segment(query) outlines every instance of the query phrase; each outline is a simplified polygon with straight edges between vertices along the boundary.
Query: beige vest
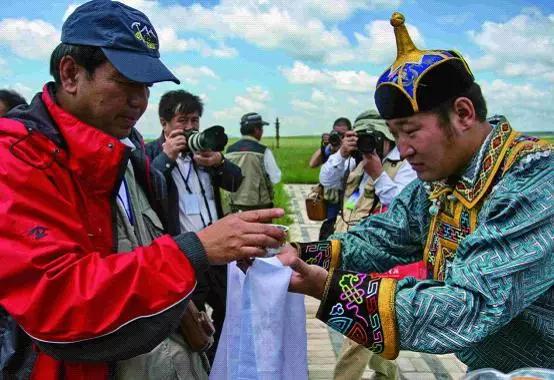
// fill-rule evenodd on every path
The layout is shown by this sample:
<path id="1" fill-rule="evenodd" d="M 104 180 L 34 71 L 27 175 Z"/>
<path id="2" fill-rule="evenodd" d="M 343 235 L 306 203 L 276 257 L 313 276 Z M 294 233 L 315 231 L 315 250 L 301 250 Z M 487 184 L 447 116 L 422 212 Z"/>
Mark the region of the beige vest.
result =
<path id="1" fill-rule="evenodd" d="M 226 159 L 240 167 L 244 178 L 240 186 L 237 191 L 229 194 L 231 207 L 235 206 L 239 208 L 246 205 L 247 208 L 266 207 L 271 205 L 273 200 L 273 186 L 265 170 L 264 161 L 264 153 L 251 151 L 236 151 L 234 152 L 226 153 Z"/>
<path id="2" fill-rule="evenodd" d="M 143 190 L 136 181 L 133 168 L 130 161 L 126 168 L 125 177 L 127 185 L 128 194 L 130 198 L 134 221 L 134 225 L 130 223 L 125 210 L 121 204 L 117 201 L 116 220 L 117 242 L 117 252 L 128 252 L 140 246 L 149 245 L 156 237 L 161 236 L 164 232 L 163 225 L 158 216 L 151 207 L 147 197 Z"/>
<path id="3" fill-rule="evenodd" d="M 364 174 L 363 161 L 358 164 L 358 165 L 353 171 L 349 173 L 345 187 L 344 198 L 342 205 L 341 215 L 338 216 L 335 226 L 335 232 L 346 232 L 352 226 L 356 224 L 363 218 L 368 216 L 373 206 L 375 195 L 375 189 L 374 182 L 370 177 L 365 186 L 363 193 L 359 197 L 353 209 L 346 208 L 347 201 L 350 197 L 358 188 Z M 383 171 L 393 179 L 401 167 L 406 164 L 406 161 L 392 161 L 386 160 L 383 164 Z M 378 202 L 373 210 L 379 210 L 382 206 Z"/>

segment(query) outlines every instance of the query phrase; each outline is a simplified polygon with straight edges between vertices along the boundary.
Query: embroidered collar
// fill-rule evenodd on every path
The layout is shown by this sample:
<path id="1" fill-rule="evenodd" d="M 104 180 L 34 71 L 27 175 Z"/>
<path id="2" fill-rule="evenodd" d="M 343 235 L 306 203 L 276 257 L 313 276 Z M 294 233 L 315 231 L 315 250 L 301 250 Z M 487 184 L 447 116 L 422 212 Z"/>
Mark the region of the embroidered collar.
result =
<path id="1" fill-rule="evenodd" d="M 479 150 L 472 158 L 461 177 L 460 181 L 461 181 L 467 184 L 475 185 L 478 178 L 479 170 L 484 157 L 489 147 L 497 125 L 491 125 L 492 129 L 484 141 Z"/>
<path id="2" fill-rule="evenodd" d="M 484 195 L 487 191 L 500 167 L 501 163 L 513 140 L 518 135 L 512 129 L 505 117 L 501 116 L 496 116 L 488 120 L 493 128 L 483 143 L 481 147 L 472 159 L 458 182 L 454 186 L 450 185 L 444 180 L 431 183 L 426 186 L 430 200 L 434 201 L 446 194 L 451 194 L 448 196 L 457 198 L 465 207 L 472 208 Z M 438 211 L 433 209 L 431 212 Z"/>

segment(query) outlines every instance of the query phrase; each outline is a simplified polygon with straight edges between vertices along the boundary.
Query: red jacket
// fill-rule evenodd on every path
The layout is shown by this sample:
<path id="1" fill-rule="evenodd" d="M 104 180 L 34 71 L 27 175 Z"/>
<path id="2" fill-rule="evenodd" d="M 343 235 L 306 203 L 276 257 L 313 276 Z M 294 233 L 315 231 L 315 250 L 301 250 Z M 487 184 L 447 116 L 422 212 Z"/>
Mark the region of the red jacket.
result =
<path id="1" fill-rule="evenodd" d="M 138 248 L 131 252 L 118 254 L 114 249 L 114 215 L 115 199 L 129 156 L 129 149 L 117 139 L 80 121 L 54 104 L 46 85 L 43 92 L 35 97 L 29 111 L 20 118 L 10 115 L 11 119 L 0 119 L 0 304 L 38 345 L 42 351 L 35 366 L 34 378 L 55 378 L 56 374 L 44 372 L 55 363 L 56 371 L 63 371 L 64 366 L 43 352 L 51 352 L 67 361 L 65 372 L 72 366 L 78 369 L 71 374 L 84 378 L 105 372 L 106 363 L 68 363 L 99 358 L 103 360 L 118 360 L 148 351 L 164 339 L 167 333 L 151 332 L 151 325 L 160 324 L 159 318 L 179 305 L 179 316 L 195 284 L 195 269 L 176 240 L 166 235 L 155 240 L 150 246 Z M 146 332 L 147 336 L 140 336 L 138 340 L 150 341 L 138 353 L 120 352 L 120 342 L 127 342 L 127 338 L 137 340 L 136 331 Z M 37 366 L 49 362 L 37 373 Z"/>

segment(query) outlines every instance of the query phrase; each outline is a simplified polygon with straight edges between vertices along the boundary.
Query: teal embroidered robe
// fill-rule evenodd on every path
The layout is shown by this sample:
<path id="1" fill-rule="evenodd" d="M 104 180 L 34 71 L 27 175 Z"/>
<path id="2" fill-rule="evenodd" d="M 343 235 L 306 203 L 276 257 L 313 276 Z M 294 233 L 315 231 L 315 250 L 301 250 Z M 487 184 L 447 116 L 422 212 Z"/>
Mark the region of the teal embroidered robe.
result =
<path id="1" fill-rule="evenodd" d="M 525 367 L 554 368 L 554 157 L 552 145 L 532 137 L 524 136 L 514 131 L 503 117 L 491 121 L 493 129 L 459 181 L 453 187 L 441 182 L 427 183 L 417 180 L 408 185 L 390 206 L 386 213 L 369 217 L 346 233 L 331 236 L 331 242 L 299 243 L 300 255 L 306 262 L 326 267 L 329 271 L 325 292 L 318 314 L 319 318 L 341 333 L 390 359 L 396 358 L 399 349 L 441 354 L 452 352 L 472 370 L 488 366 L 506 372 Z M 407 278 L 397 282 L 390 279 L 373 279 L 368 273 L 385 271 L 396 265 L 418 261 L 423 258 L 428 263 L 429 279 L 424 281 Z"/>

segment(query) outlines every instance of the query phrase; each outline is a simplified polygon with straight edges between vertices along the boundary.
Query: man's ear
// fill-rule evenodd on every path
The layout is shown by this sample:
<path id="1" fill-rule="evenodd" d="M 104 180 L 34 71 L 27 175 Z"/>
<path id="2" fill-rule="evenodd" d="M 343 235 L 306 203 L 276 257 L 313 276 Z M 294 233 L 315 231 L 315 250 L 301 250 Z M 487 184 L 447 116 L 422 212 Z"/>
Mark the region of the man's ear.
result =
<path id="1" fill-rule="evenodd" d="M 77 91 L 78 85 L 78 81 L 83 77 L 84 73 L 84 68 L 77 64 L 73 57 L 68 56 L 64 56 L 61 60 L 58 68 L 60 76 L 61 86 L 65 92 L 74 95 Z"/>
<path id="2" fill-rule="evenodd" d="M 462 130 L 466 130 L 471 128 L 475 123 L 477 121 L 476 117 L 476 113 L 475 109 L 471 100 L 465 97 L 458 97 L 454 102 L 452 107 L 453 115 L 457 120 Z"/>
<path id="3" fill-rule="evenodd" d="M 159 118 L 160 123 L 162 126 L 162 131 L 164 135 L 166 138 L 168 137 L 169 133 L 168 129 L 169 125 L 168 121 L 167 121 L 162 117 Z"/>

